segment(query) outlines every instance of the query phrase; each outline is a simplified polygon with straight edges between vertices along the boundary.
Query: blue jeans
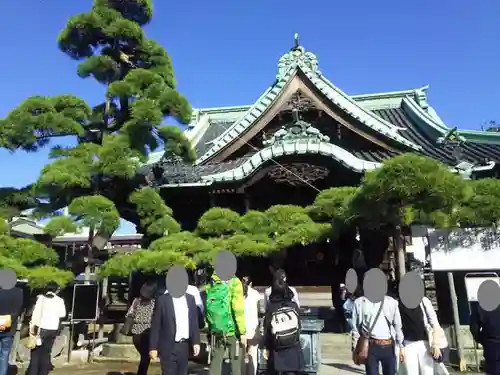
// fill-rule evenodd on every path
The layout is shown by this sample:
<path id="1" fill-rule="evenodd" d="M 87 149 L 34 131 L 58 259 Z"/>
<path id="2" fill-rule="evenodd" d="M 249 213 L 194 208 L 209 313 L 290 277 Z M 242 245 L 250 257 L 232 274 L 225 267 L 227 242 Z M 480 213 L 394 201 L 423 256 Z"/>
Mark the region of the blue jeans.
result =
<path id="1" fill-rule="evenodd" d="M 383 375 L 396 375 L 396 358 L 394 345 L 379 345 L 374 343 L 370 343 L 368 353 L 368 357 L 365 365 L 366 371 L 366 375 L 379 375 L 379 362 L 382 366 L 382 371 Z"/>
<path id="2" fill-rule="evenodd" d="M 353 325 L 352 318 L 346 318 L 347 325 L 348 331 L 349 332 L 351 332 L 353 328 Z"/>
<path id="3" fill-rule="evenodd" d="M 14 337 L 12 336 L 2 336 L 4 337 L 0 337 L 0 375 L 7 375 L 9 366 L 9 361 L 10 353 L 12 348 Z"/>

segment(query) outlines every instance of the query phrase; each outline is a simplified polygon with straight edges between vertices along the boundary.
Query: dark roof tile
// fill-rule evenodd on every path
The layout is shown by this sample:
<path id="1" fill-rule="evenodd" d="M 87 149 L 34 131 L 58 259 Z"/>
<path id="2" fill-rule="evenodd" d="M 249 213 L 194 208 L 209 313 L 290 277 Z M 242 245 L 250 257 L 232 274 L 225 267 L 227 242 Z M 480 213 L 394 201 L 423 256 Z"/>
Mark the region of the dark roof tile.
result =
<path id="1" fill-rule="evenodd" d="M 427 156 L 434 158 L 448 165 L 453 165 L 457 163 L 452 155 L 452 150 L 451 146 L 442 146 L 436 143 L 436 140 L 430 138 L 422 129 L 422 128 L 413 121 L 411 119 L 402 108 L 394 108 L 390 109 L 385 109 L 373 110 L 377 115 L 398 126 L 406 128 L 399 133 L 409 140 L 422 146 L 422 153 Z M 491 161 L 500 162 L 500 145 L 481 144 L 468 141 L 462 145 L 462 158 L 472 163 L 482 163 L 485 161 Z"/>
<path id="2" fill-rule="evenodd" d="M 211 120 L 209 125 L 205 132 L 201 138 L 198 142 L 195 148 L 196 153 L 199 157 L 205 154 L 209 150 L 212 145 L 213 140 L 214 140 L 225 132 L 235 121 L 217 121 Z"/>

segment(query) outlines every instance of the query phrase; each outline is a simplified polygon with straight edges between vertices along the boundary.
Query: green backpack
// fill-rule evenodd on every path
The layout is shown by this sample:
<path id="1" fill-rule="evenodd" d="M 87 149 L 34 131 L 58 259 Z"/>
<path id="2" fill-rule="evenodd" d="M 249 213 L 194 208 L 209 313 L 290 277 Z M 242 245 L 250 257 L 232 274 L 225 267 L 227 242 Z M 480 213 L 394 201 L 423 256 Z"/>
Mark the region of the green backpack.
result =
<path id="1" fill-rule="evenodd" d="M 211 284 L 206 293 L 206 315 L 209 331 L 214 334 L 224 336 L 235 331 L 235 326 L 232 315 L 231 300 L 231 296 L 229 282 L 219 281 L 212 280 Z"/>

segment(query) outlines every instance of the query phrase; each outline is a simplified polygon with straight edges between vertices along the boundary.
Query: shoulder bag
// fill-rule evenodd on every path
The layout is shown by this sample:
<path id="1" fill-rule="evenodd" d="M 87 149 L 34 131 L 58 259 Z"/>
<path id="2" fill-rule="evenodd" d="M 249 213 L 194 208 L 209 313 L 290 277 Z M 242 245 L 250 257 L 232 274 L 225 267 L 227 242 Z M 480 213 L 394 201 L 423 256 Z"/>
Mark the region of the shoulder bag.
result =
<path id="1" fill-rule="evenodd" d="M 136 297 L 132 303 L 132 304 L 128 313 L 125 319 L 125 321 L 120 331 L 121 334 L 127 336 L 132 336 L 132 328 L 134 324 L 137 304 L 138 299 Z"/>
<path id="2" fill-rule="evenodd" d="M 386 298 L 384 298 L 381 303 L 376 315 L 366 335 L 365 335 L 360 332 L 360 336 L 356 344 L 354 355 L 356 365 L 361 365 L 366 363 L 368 357 L 369 341 L 372 332 L 383 310 L 384 303 Z"/>
<path id="3" fill-rule="evenodd" d="M 425 302 L 422 301 L 421 305 L 420 305 L 424 315 L 426 319 L 426 326 L 428 337 L 429 347 L 436 347 L 440 349 L 447 348 L 448 346 L 448 341 L 446 335 L 444 331 L 439 324 L 437 328 L 431 326 L 429 316 Z"/>

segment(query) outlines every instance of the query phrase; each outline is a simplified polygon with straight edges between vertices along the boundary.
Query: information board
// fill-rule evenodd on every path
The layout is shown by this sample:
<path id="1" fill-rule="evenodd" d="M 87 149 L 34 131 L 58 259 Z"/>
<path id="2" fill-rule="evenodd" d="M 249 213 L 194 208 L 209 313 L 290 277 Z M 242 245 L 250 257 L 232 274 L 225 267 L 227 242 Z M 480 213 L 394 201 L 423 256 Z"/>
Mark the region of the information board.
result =
<path id="1" fill-rule="evenodd" d="M 492 274 L 470 274 L 465 276 L 465 283 L 467 295 L 468 302 L 478 302 L 477 294 L 478 296 L 478 291 L 481 285 L 484 281 L 491 280 L 495 282 L 500 285 L 500 279 L 498 275 Z"/>
<path id="2" fill-rule="evenodd" d="M 99 284 L 75 284 L 73 288 L 72 311 L 72 322 L 85 321 L 92 321 L 97 320 L 98 316 L 99 298 Z"/>

